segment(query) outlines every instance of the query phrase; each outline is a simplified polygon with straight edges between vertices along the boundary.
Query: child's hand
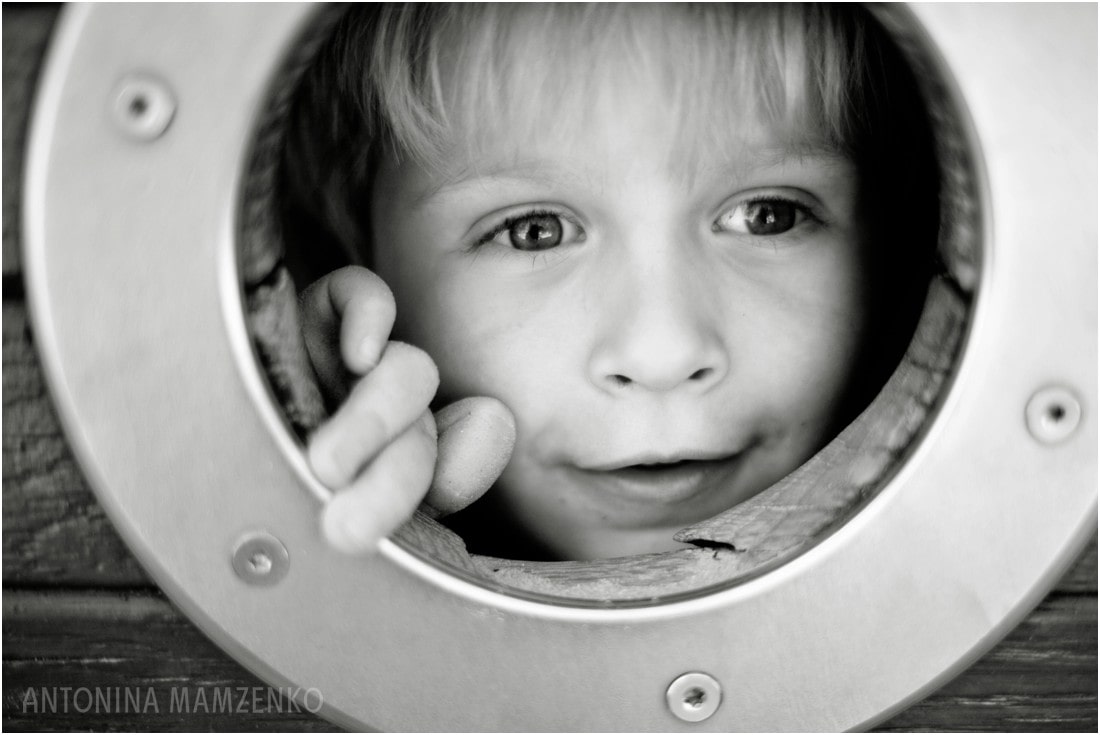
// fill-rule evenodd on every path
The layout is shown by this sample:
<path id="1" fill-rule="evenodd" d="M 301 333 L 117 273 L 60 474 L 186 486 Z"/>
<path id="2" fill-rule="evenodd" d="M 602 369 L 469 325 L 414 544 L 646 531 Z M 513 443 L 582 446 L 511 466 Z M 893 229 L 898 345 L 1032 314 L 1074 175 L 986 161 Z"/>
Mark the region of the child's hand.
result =
<path id="1" fill-rule="evenodd" d="M 318 479 L 337 493 L 323 511 L 322 526 L 328 542 L 349 553 L 368 552 L 410 517 L 422 500 L 428 513 L 438 516 L 456 512 L 480 497 L 500 475 L 510 456 L 515 437 L 514 420 L 509 410 L 497 400 L 484 397 L 468 398 L 446 407 L 434 417 L 428 409 L 439 383 L 437 367 L 424 351 L 403 343 L 387 341 L 395 319 L 395 304 L 388 286 L 376 275 L 361 267 L 347 267 L 323 277 L 304 292 L 301 299 L 304 340 L 316 373 L 329 398 L 342 403 L 334 415 L 310 437 L 307 459 Z"/>

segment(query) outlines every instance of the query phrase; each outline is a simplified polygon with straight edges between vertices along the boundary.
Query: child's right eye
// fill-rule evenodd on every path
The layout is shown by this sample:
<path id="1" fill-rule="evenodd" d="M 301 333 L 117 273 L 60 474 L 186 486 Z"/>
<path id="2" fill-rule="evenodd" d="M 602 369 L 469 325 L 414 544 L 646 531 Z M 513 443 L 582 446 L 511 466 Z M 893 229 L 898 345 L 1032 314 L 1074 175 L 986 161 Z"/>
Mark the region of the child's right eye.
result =
<path id="1" fill-rule="evenodd" d="M 507 218 L 478 241 L 479 246 L 492 242 L 504 246 L 523 251 L 538 251 L 547 250 L 563 244 L 570 244 L 583 241 L 585 233 L 575 222 L 561 214 L 551 211 L 537 211 Z"/>

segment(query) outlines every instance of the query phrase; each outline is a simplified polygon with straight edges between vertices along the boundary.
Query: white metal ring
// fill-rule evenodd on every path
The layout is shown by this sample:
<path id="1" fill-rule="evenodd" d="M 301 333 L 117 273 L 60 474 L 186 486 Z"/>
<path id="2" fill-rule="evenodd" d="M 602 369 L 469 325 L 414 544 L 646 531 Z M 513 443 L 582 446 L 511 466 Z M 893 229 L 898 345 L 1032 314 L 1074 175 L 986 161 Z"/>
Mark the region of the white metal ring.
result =
<path id="1" fill-rule="evenodd" d="M 26 270 L 38 349 L 74 452 L 123 538 L 175 603 L 221 646 L 274 685 L 297 685 L 324 694 L 323 715 L 348 726 L 419 730 L 839 730 L 871 725 L 924 695 L 986 650 L 1025 615 L 1070 563 L 1096 526 L 1096 77 L 1096 16 L 1095 6 L 920 6 L 914 9 L 973 119 L 973 146 L 985 162 L 984 207 L 989 228 L 972 331 L 950 394 L 920 445 L 886 489 L 849 523 L 803 556 L 744 585 L 668 604 L 610 610 L 537 602 L 474 585 L 389 543 L 375 560 L 346 558 L 326 548 L 318 534 L 318 499 L 298 447 L 278 416 L 253 357 L 244 321 L 235 248 L 242 172 L 256 117 L 279 60 L 310 18 L 311 8 L 295 5 L 101 5 L 65 11 L 37 100 L 26 184 Z M 170 87 L 177 108 L 157 140 L 139 144 L 116 133 L 109 100 L 120 81 L 136 71 L 153 72 Z M 1020 417 L 1031 394 L 1050 383 L 1071 387 L 1084 409 L 1073 435 L 1054 445 L 1035 441 Z M 276 585 L 250 585 L 234 572 L 231 554 L 242 534 L 258 529 L 278 540 L 293 561 Z M 705 671 L 722 686 L 722 705 L 712 717 L 694 724 L 677 719 L 662 700 L 669 683 L 685 671 Z"/>

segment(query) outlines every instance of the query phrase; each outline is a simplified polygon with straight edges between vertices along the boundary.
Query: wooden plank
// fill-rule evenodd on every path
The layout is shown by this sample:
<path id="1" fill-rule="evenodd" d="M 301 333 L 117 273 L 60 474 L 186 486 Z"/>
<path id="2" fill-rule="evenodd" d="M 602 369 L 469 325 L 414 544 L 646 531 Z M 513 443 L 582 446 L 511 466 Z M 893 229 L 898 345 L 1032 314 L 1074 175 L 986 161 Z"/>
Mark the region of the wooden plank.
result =
<path id="1" fill-rule="evenodd" d="M 140 586 L 150 584 L 105 519 L 67 449 L 41 380 L 21 303 L 4 304 L 4 577 L 6 585 Z M 138 686 L 142 681 L 225 682 L 226 686 L 257 686 L 249 674 L 223 655 L 158 596 L 144 595 L 106 597 L 102 592 L 91 595 L 92 604 L 76 593 L 43 595 L 44 606 L 26 604 L 38 594 L 8 590 L 5 608 L 5 671 L 9 680 L 42 687 L 80 672 L 115 686 Z M 1097 549 L 1095 538 L 1057 589 L 1082 594 L 1084 603 L 1071 596 L 1052 596 L 1001 646 L 941 692 L 885 724 L 885 729 L 1095 729 L 1095 697 L 1077 692 L 1081 668 L 1074 652 L 1090 654 L 1092 678 L 1083 688 L 1095 692 Z M 315 720 L 215 717 L 200 712 L 194 717 L 157 720 L 157 729 L 325 729 Z M 98 718 L 78 713 L 49 724 L 9 718 L 5 709 L 5 723 L 8 727 L 63 729 L 73 728 L 138 729 L 155 725 L 124 715 Z M 188 651 L 193 656 L 185 672 L 163 677 L 156 667 L 162 658 L 187 662 Z M 136 673 L 124 679 L 104 678 L 103 664 L 112 677 L 129 665 Z M 130 650 L 125 657 L 106 655 L 109 650 Z M 28 621 L 37 634 L 26 634 Z M 1072 668 L 1060 667 L 1063 656 Z M 6 690 L 5 707 L 13 702 Z"/>
<path id="2" fill-rule="evenodd" d="M 603 601 L 657 599 L 743 579 L 788 560 L 810 547 L 816 540 L 848 519 L 883 486 L 895 467 L 904 458 L 939 399 L 940 390 L 953 367 L 955 352 L 968 318 L 968 304 L 952 285 L 942 278 L 933 280 L 917 332 L 898 368 L 869 407 L 813 458 L 771 487 L 732 508 L 677 533 L 675 539 L 697 546 L 671 552 L 579 562 L 537 562 L 473 556 L 473 560 L 485 577 L 510 587 L 567 598 Z"/>
<path id="3" fill-rule="evenodd" d="M 859 420 L 826 450 L 789 478 L 737 508 L 682 532 L 682 538 L 709 548 L 717 544 L 736 548 L 741 554 L 685 552 L 661 557 L 578 565 L 544 565 L 496 560 L 476 560 L 487 575 L 510 584 L 550 593 L 602 598 L 618 596 L 610 579 L 630 577 L 623 590 L 632 596 L 673 593 L 698 584 L 716 582 L 750 573 L 758 564 L 793 555 L 826 527 L 850 512 L 852 503 L 865 496 L 912 435 L 950 364 L 950 350 L 940 349 L 956 338 L 965 316 L 949 308 L 936 319 L 924 319 L 922 330 L 933 334 L 917 341 L 893 393 L 887 389 L 868 413 L 875 421 Z M 146 584 L 80 480 L 44 396 L 29 348 L 9 368 L 7 350 L 28 347 L 28 339 L 10 339 L 5 326 L 5 368 L 18 372 L 5 389 L 23 390 L 22 400 L 4 401 L 5 421 L 16 425 L 10 434 L 5 428 L 5 478 L 18 483 L 39 466 L 53 473 L 34 505 L 11 499 L 14 513 L 31 523 L 30 530 L 5 516 L 5 575 L 8 580 L 31 583 L 38 573 L 65 584 L 127 585 Z M 316 422 L 320 401 L 295 357 L 301 357 L 277 336 L 295 322 L 281 305 L 293 301 L 270 299 L 256 306 L 262 288 L 249 299 L 261 345 L 270 347 L 274 383 L 286 396 L 294 425 L 306 428 Z M 35 74 L 54 16 L 54 10 L 18 11 L 5 9 L 6 74 L 5 106 L 27 108 Z M 5 117 L 6 192 L 18 192 L 18 169 L 23 138 L 19 114 Z M 76 535 L 101 548 L 58 548 L 62 558 L 41 568 L 43 543 L 55 536 L 68 536 L 83 529 L 95 532 Z M 877 404 L 900 396 L 907 402 L 905 410 L 884 410 Z M 859 449 L 865 461 L 855 470 L 840 461 Z M 105 556 L 108 563 L 87 576 L 81 559 L 98 561 Z M 949 291 L 931 299 L 933 305 L 953 304 Z M 255 274 L 266 279 L 272 258 L 256 256 L 257 262 L 270 263 Z M 5 229 L 5 244 L 19 237 L 14 227 Z M 885 436 L 889 451 L 874 451 Z M 25 313 L 12 328 L 25 327 Z M 5 304 L 5 322 L 14 308 Z"/>
<path id="4" fill-rule="evenodd" d="M 4 595 L 3 669 L 5 729 L 77 729 L 318 730 L 330 727 L 306 712 L 169 712 L 167 703 L 154 712 L 50 712 L 24 708 L 28 688 L 39 690 L 43 687 L 130 688 L 153 689 L 158 701 L 169 702 L 172 687 L 190 689 L 192 701 L 198 688 L 263 686 L 249 673 L 226 657 L 157 593 L 124 594 L 105 592 L 33 592 L 8 590 Z M 880 726 L 883 731 L 944 730 L 974 731 L 1097 730 L 1097 672 L 1096 597 L 1088 595 L 1051 595 L 1031 616 L 991 653 L 935 694 Z"/>
<path id="5" fill-rule="evenodd" d="M 2 265 L 4 278 L 20 273 L 19 243 L 20 239 L 20 200 L 27 126 L 37 75 L 59 7 L 46 5 L 22 6 L 6 3 L 2 9 L 3 24 L 2 107 Z"/>
<path id="6" fill-rule="evenodd" d="M 49 398 L 31 341 L 26 311 L 22 303 L 3 303 L 3 396 L 2 463 L 3 485 L 3 578 L 6 585 L 147 586 L 151 584 L 106 517 L 89 488 L 70 451 Z"/>
<path id="7" fill-rule="evenodd" d="M 270 700 L 264 683 L 222 653 L 167 602 L 154 592 L 139 594 L 5 591 L 3 606 L 3 727 L 8 730 L 251 731 L 279 730 L 300 732 L 332 730 L 332 726 L 274 692 Z M 198 705 L 200 689 L 206 706 Z"/>
<path id="8" fill-rule="evenodd" d="M 930 697 L 901 713 L 880 726 L 880 731 L 1097 731 L 1097 600 L 1095 596 L 1054 594 L 1050 596 L 1000 644 L 968 670 Z"/>
<path id="9" fill-rule="evenodd" d="M 1054 591 L 1097 595 L 1097 535 L 1094 534 L 1091 540 L 1067 573 L 1054 588 Z"/>
<path id="10" fill-rule="evenodd" d="M 73 461 L 44 388 L 26 324 L 19 279 L 19 197 L 27 119 L 35 76 L 57 11 L 56 7 L 3 5 L 3 265 L 5 280 L 4 329 L 3 475 L 4 563 L 4 726 L 10 729 L 137 729 L 328 730 L 330 726 L 309 716 L 265 713 L 175 716 L 163 711 L 152 721 L 139 715 L 82 713 L 32 718 L 13 709 L 27 686 L 258 686 L 260 682 L 219 651 L 158 595 L 152 593 L 118 594 L 100 591 L 33 592 L 26 589 L 62 585 L 72 587 L 145 587 L 150 584 L 107 521 Z M 884 724 L 883 730 L 1096 730 L 1096 539 L 1057 589 L 1072 594 L 1052 595 L 998 648 L 941 691 Z"/>

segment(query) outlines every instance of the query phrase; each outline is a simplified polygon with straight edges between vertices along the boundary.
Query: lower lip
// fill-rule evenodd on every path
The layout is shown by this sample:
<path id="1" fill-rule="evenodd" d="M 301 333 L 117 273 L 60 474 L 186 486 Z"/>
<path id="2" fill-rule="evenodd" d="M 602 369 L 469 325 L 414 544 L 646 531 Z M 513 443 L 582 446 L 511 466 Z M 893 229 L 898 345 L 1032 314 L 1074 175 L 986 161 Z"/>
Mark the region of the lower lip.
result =
<path id="1" fill-rule="evenodd" d="M 737 455 L 724 460 L 712 461 L 693 461 L 658 469 L 647 469 L 632 467 L 608 471 L 596 471 L 582 470 L 586 476 L 593 478 L 599 485 L 616 495 L 637 502 L 669 504 L 682 502 L 708 492 L 717 487 L 724 487 L 728 480 L 740 465 L 741 455 Z"/>

